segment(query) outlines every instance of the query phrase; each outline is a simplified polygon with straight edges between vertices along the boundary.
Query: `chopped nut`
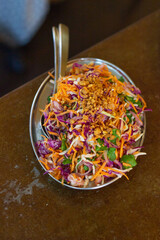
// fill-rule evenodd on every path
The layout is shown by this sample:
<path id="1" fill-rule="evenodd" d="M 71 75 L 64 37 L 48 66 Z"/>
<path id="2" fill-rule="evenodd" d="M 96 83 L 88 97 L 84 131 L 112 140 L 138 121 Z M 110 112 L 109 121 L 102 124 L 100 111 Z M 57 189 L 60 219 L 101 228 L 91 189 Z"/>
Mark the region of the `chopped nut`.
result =
<path id="1" fill-rule="evenodd" d="M 97 135 L 101 133 L 100 127 L 99 129 L 98 127 L 94 129 L 94 134 Z"/>
<path id="2" fill-rule="evenodd" d="M 85 120 L 83 121 L 88 120 L 88 116 L 87 115 L 83 115 L 83 120 Z"/>
<path id="3" fill-rule="evenodd" d="M 73 124 L 74 122 L 73 118 L 72 120 L 71 118 L 70 123 Z"/>

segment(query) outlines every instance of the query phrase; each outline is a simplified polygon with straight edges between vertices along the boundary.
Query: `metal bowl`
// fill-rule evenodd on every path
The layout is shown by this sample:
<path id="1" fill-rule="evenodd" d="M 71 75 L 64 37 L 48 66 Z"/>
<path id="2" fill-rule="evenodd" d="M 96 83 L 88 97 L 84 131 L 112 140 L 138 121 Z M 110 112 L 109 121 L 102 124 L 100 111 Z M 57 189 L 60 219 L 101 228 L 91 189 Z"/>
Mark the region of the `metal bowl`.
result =
<path id="1" fill-rule="evenodd" d="M 37 91 L 33 100 L 32 106 L 31 107 L 30 116 L 29 127 L 31 143 L 35 154 L 37 158 L 38 159 L 39 159 L 35 145 L 38 140 L 42 140 L 43 139 L 41 135 L 42 135 L 41 120 L 41 115 L 39 109 L 44 109 L 46 104 L 47 104 L 47 97 L 51 94 L 53 90 L 54 80 L 50 78 L 49 74 L 44 80 Z M 128 75 L 122 70 L 113 64 L 109 62 L 100 59 L 94 58 L 80 58 L 69 61 L 67 64 L 66 74 L 66 76 L 69 71 L 74 63 L 84 64 L 88 64 L 93 61 L 95 65 L 104 64 L 106 64 L 110 72 L 118 78 L 122 75 L 125 80 L 125 81 L 130 83 L 133 85 L 135 85 Z M 114 182 L 120 178 L 122 178 L 117 176 L 116 178 L 110 180 L 105 182 L 104 184 L 98 185 L 97 186 L 92 183 L 91 183 L 85 188 L 79 187 L 75 187 L 64 183 L 64 186 L 74 189 L 83 190 L 89 190 L 98 189 L 106 186 Z M 135 147 L 140 146 L 142 146 L 144 140 L 146 125 L 146 121 L 145 112 L 143 115 L 143 122 L 144 124 L 142 129 L 143 135 L 136 143 Z M 51 174 L 49 174 L 51 178 L 54 178 L 53 179 L 61 184 L 60 180 L 55 179 Z M 44 170 L 46 171 L 45 167 L 39 162 Z"/>

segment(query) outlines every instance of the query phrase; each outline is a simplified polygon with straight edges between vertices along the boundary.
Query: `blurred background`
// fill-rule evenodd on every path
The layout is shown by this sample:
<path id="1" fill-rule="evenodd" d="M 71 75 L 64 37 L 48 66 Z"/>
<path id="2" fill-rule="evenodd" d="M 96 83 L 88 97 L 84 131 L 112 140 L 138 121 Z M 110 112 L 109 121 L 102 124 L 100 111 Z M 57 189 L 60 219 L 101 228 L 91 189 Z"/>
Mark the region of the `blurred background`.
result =
<path id="1" fill-rule="evenodd" d="M 70 30 L 70 43 L 69 56 L 70 58 L 87 48 L 133 23 L 143 17 L 159 9 L 160 7 L 160 0 L 73 0 L 0 0 L 0 96 L 1 96 L 18 87 L 37 76 L 53 67 L 53 48 L 51 27 L 54 25 L 56 26 L 60 23 L 66 24 Z"/>

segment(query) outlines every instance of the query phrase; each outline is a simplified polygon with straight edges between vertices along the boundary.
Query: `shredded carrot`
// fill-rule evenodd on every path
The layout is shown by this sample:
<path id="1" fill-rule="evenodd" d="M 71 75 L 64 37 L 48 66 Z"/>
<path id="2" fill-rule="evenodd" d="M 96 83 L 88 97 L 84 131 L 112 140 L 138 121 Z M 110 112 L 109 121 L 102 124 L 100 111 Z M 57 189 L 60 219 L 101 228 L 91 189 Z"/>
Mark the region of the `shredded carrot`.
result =
<path id="1" fill-rule="evenodd" d="M 54 132 L 48 131 L 49 134 L 52 135 L 59 137 L 58 133 Z"/>
<path id="2" fill-rule="evenodd" d="M 123 150 L 124 140 L 122 137 L 121 142 L 120 154 L 120 158 L 121 158 L 123 154 Z"/>
<path id="3" fill-rule="evenodd" d="M 51 72 L 48 72 L 48 73 L 54 80 L 54 77 Z"/>
<path id="4" fill-rule="evenodd" d="M 128 179 L 126 180 L 129 180 L 128 176 L 123 172 L 119 170 L 114 168 L 106 167 L 106 169 L 111 170 L 114 172 L 117 172 L 123 175 Z"/>
<path id="5" fill-rule="evenodd" d="M 74 168 L 74 163 L 76 155 L 76 152 L 78 151 L 74 152 L 72 159 L 71 172 L 73 172 Z"/>
<path id="6" fill-rule="evenodd" d="M 93 175 L 93 178 L 92 176 L 91 181 L 94 181 L 92 180 L 97 179 L 95 178 L 99 175 L 106 165 L 106 163 L 105 161 L 96 173 L 97 174 Z"/>
<path id="7" fill-rule="evenodd" d="M 132 167 L 131 164 L 127 163 L 124 163 L 123 161 L 123 165 L 127 167 Z"/>
<path id="8" fill-rule="evenodd" d="M 138 112 L 137 110 L 131 101 L 130 103 L 135 111 L 137 114 Z"/>

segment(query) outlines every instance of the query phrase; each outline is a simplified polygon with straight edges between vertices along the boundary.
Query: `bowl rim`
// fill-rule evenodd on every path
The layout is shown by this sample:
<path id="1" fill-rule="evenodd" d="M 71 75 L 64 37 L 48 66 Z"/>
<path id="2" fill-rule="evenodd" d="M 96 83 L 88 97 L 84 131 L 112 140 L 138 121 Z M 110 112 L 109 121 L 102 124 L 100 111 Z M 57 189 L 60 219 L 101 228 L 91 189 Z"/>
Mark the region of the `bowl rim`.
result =
<path id="1" fill-rule="evenodd" d="M 31 107 L 30 111 L 29 124 L 29 133 L 32 147 L 36 157 L 39 163 L 45 171 L 47 171 L 41 162 L 39 162 L 39 158 L 36 150 L 35 143 L 33 139 L 33 126 L 34 112 L 38 97 L 46 84 L 50 79 L 51 78 L 49 73 L 40 85 L 34 97 Z M 97 62 L 97 64 L 105 64 L 111 68 L 115 69 L 125 80 L 129 82 L 133 85 L 136 86 L 129 76 L 120 68 L 113 64 L 105 60 L 97 58 L 86 58 L 82 57 L 84 58 L 79 58 L 73 59 L 67 62 L 67 68 L 68 68 L 74 64 L 72 63 L 79 62 Z M 81 187 L 77 187 L 64 183 L 63 185 L 62 184 L 60 181 L 55 178 L 49 173 L 48 174 L 49 176 L 57 182 L 66 187 L 73 189 L 80 190 L 94 190 L 102 188 L 109 185 L 122 177 L 122 175 L 115 178 L 103 184 L 92 187 L 85 187 L 87 188 Z M 143 142 L 144 142 L 146 126 L 146 116 L 144 111 L 143 116 L 143 120 L 144 126 L 143 124 L 144 132 L 144 133 L 141 138 L 140 146 L 142 146 Z M 134 168 L 130 168 L 128 171 L 128 172 L 133 169 Z M 54 73 L 54 69 L 50 72 Z"/>

